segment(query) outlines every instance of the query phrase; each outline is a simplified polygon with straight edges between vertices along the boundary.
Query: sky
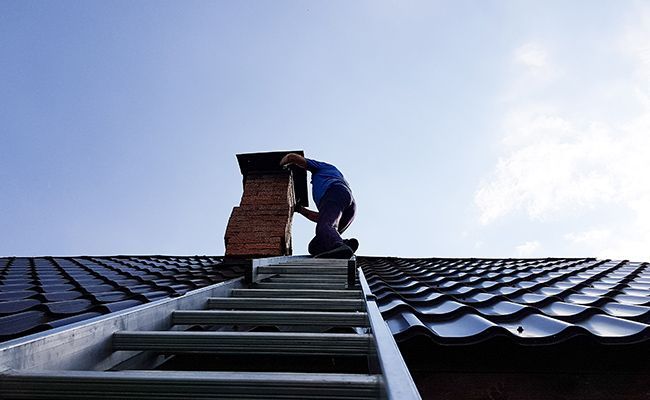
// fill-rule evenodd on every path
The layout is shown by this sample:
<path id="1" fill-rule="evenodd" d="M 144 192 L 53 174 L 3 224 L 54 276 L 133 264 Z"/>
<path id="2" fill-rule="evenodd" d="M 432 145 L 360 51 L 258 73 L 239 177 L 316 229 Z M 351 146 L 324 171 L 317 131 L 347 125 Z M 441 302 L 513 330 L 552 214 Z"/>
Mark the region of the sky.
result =
<path id="1" fill-rule="evenodd" d="M 0 256 L 150 254 L 224 254 L 223 237 L 230 212 L 239 202 L 242 189 L 236 153 L 302 149 L 308 157 L 336 164 L 351 184 L 359 213 L 346 235 L 360 239 L 359 254 L 410 257 L 593 257 L 650 261 L 650 3 L 641 1 L 404 1 L 48 1 L 0 0 Z M 293 225 L 295 254 L 304 254 L 315 225 L 296 214 Z"/>

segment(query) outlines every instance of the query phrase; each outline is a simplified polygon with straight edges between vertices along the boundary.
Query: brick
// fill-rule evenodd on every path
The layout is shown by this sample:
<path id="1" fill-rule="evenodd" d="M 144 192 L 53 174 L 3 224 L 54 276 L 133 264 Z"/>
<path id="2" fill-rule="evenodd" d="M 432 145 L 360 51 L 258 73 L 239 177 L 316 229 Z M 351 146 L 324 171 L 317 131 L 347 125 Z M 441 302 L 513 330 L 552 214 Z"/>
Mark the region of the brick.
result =
<path id="1" fill-rule="evenodd" d="M 224 237 L 226 245 L 226 255 L 251 256 L 263 256 L 288 255 L 292 253 L 291 227 L 295 197 L 291 175 L 255 173 L 248 176 L 244 185 L 244 189 L 239 206 L 234 207 L 230 216 Z"/>

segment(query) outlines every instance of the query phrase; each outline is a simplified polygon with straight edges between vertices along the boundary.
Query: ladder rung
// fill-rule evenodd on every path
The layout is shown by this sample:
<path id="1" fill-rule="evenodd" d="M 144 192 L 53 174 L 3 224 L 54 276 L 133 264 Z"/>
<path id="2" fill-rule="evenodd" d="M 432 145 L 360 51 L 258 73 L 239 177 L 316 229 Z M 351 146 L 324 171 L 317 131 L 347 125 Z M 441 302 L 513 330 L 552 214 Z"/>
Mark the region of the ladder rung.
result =
<path id="1" fill-rule="evenodd" d="M 359 290 L 339 290 L 295 289 L 232 289 L 230 294 L 234 297 L 246 297 L 287 298 L 317 298 L 340 299 L 358 299 L 362 298 L 362 292 Z"/>
<path id="2" fill-rule="evenodd" d="M 307 258 L 292 260 L 275 264 L 271 264 L 269 265 L 276 266 L 332 266 L 347 267 L 349 260 L 345 259 L 326 259 Z"/>
<path id="3" fill-rule="evenodd" d="M 280 283 L 317 283 L 338 284 L 343 285 L 347 284 L 347 277 L 321 276 L 313 276 L 297 275 L 293 276 L 283 275 L 276 275 L 265 279 L 261 282 Z"/>
<path id="4" fill-rule="evenodd" d="M 155 351 L 173 353 L 204 352 L 223 354 L 271 354 L 308 355 L 357 355 L 366 356 L 373 348 L 371 335 L 363 334 L 294 333 L 280 332 L 211 332 L 171 331 L 123 331 L 114 333 L 113 340 L 113 350 Z"/>
<path id="5" fill-rule="evenodd" d="M 198 311 L 172 311 L 172 324 L 235 325 L 265 325 L 278 326 L 301 325 L 355 327 L 367 326 L 367 314 L 363 312 L 318 312 L 296 311 L 222 311 L 196 310 Z"/>
<path id="6" fill-rule="evenodd" d="M 374 399 L 378 397 L 382 379 L 379 375 L 348 374 L 277 373 L 269 372 L 197 372 L 152 370 L 154 371 L 118 371 L 112 372 L 90 371 L 11 371 L 0 375 L 0 391 L 6 399 L 22 398 L 27 399 L 92 399 L 96 398 L 107 399 L 212 399 L 216 398 L 223 399 L 259 398 L 272 399 L 311 399 L 334 398 Z"/>
<path id="7" fill-rule="evenodd" d="M 285 310 L 338 311 L 365 311 L 365 302 L 361 299 L 319 299 L 297 298 L 244 298 L 224 297 L 222 298 L 208 298 L 208 309 L 228 309 L 251 310 Z"/>
<path id="8" fill-rule="evenodd" d="M 314 274 L 333 275 L 338 275 L 347 276 L 347 267 L 314 266 L 261 266 L 257 268 L 259 273 L 268 274 L 301 274 L 310 275 Z"/>
<path id="9" fill-rule="evenodd" d="M 254 288 L 265 289 L 320 289 L 341 290 L 346 288 L 346 283 L 287 283 L 265 282 L 254 283 Z"/>

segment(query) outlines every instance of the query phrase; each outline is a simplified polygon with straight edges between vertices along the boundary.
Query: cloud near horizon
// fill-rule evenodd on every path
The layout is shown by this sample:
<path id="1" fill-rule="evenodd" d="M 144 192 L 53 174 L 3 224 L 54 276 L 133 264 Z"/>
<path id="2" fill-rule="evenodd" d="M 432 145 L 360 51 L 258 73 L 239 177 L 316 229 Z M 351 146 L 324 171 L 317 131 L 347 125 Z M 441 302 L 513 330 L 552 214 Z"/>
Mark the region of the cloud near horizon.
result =
<path id="1" fill-rule="evenodd" d="M 647 43 L 650 32 L 650 6 L 638 23 L 626 30 L 612 55 L 617 52 L 624 54 L 635 73 L 622 81 L 619 75 L 593 82 L 601 92 L 611 95 L 611 88 L 616 87 L 623 104 L 602 104 L 604 110 L 611 108 L 613 114 L 634 113 L 622 122 L 608 115 L 597 118 L 566 105 L 561 95 L 554 97 L 535 95 L 532 91 L 542 85 L 550 85 L 549 76 L 560 83 L 569 81 L 582 71 L 558 75 L 547 50 L 537 43 L 529 43 L 515 50 L 512 61 L 520 69 L 507 93 L 506 108 L 502 118 L 500 154 L 494 168 L 475 191 L 475 204 L 479 211 L 479 222 L 483 227 L 511 215 L 521 215 L 547 229 L 553 229 L 552 223 L 562 219 L 588 214 L 591 224 L 601 228 L 555 233 L 570 245 L 582 245 L 600 257 L 622 258 L 647 257 L 650 253 L 650 143 L 650 47 Z M 621 223 L 616 226 L 602 226 L 602 214 L 617 215 Z M 528 242 L 514 249 L 519 255 L 539 248 Z M 596 101 L 606 102 L 612 100 L 606 96 Z"/>
<path id="2" fill-rule="evenodd" d="M 529 257 L 536 253 L 541 247 L 541 243 L 538 241 L 529 241 L 517 246 L 516 246 L 515 250 L 518 257 Z"/>

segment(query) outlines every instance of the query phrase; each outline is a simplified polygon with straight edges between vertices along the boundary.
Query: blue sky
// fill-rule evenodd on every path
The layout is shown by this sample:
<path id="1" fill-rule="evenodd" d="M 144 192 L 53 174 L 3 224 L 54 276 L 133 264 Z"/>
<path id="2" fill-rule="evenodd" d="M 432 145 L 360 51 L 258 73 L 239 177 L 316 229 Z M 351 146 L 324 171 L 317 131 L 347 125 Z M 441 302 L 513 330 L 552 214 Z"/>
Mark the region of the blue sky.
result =
<path id="1" fill-rule="evenodd" d="M 647 2 L 621 1 L 182 1 L 2 1 L 0 7 L 0 255 L 159 254 L 223 254 L 223 236 L 229 214 L 241 196 L 241 179 L 234 155 L 239 153 L 303 148 L 308 156 L 338 165 L 352 185 L 359 206 L 357 219 L 348 232 L 361 240 L 361 255 L 495 257 L 592 256 L 646 260 L 650 259 L 650 7 Z M 297 214 L 294 223 L 294 252 L 304 254 L 314 226 Z"/>

